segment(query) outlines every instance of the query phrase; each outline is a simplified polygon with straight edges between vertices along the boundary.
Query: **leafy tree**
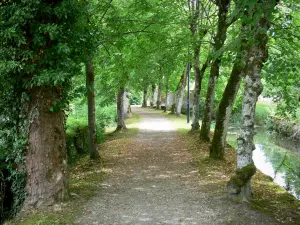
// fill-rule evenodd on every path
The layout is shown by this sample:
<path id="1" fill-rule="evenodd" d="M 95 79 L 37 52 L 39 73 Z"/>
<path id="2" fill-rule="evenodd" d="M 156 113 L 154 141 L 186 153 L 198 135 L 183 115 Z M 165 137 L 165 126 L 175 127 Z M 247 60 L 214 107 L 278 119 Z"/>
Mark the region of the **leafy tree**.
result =
<path id="1" fill-rule="evenodd" d="M 231 197 L 243 201 L 247 201 L 252 197 L 251 188 L 251 177 L 255 174 L 256 169 L 252 159 L 252 153 L 254 146 L 253 140 L 254 132 L 254 121 L 256 102 L 263 89 L 263 86 L 261 82 L 261 71 L 264 63 L 267 59 L 268 55 L 267 42 L 268 41 L 267 32 L 270 26 L 270 19 L 277 3 L 275 0 L 268 0 L 264 1 L 259 1 L 252 3 L 246 3 L 247 11 L 242 19 L 247 21 L 247 31 L 250 36 L 250 42 L 247 47 L 245 60 L 246 66 L 244 71 L 245 77 L 245 82 L 242 117 L 241 132 L 238 139 L 237 160 L 237 168 L 235 176 L 232 177 L 228 183 L 228 191 Z"/>

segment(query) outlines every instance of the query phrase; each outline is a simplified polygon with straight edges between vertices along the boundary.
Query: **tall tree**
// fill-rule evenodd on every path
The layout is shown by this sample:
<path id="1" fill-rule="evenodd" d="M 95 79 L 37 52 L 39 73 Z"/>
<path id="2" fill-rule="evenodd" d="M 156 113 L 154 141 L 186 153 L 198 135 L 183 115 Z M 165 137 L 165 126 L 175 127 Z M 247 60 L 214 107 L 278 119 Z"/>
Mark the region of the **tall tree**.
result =
<path id="1" fill-rule="evenodd" d="M 200 11 L 200 0 L 195 1 L 189 1 L 189 7 L 191 20 L 190 25 L 190 29 L 192 37 L 193 61 L 194 77 L 195 77 L 194 81 L 195 83 L 193 100 L 192 121 L 192 130 L 198 130 L 200 127 L 199 121 L 200 99 L 201 86 L 204 73 L 201 73 L 200 66 L 200 58 L 201 42 L 205 36 L 208 31 L 207 24 L 206 24 L 209 19 L 209 15 L 210 11 L 206 11 L 207 5 L 211 4 L 207 0 L 202 6 Z M 203 67 L 205 72 L 207 66 Z"/>
<path id="2" fill-rule="evenodd" d="M 232 109 L 236 96 L 238 92 L 243 75 L 243 71 L 245 66 L 243 62 L 244 62 L 245 58 L 242 54 L 238 53 L 237 57 L 234 64 L 231 74 L 219 104 L 216 120 L 216 124 L 214 133 L 212 141 L 210 148 L 210 157 L 217 159 L 223 159 L 224 155 L 224 151 L 226 146 L 226 141 L 228 126 L 229 126 Z"/>
<path id="3" fill-rule="evenodd" d="M 142 107 L 147 107 L 147 100 L 148 86 L 145 86 L 143 92 L 143 100 Z"/>
<path id="4" fill-rule="evenodd" d="M 167 108 L 169 104 L 169 78 L 168 76 L 164 79 L 166 79 L 165 86 L 165 97 L 166 95 L 165 100 L 165 105 L 164 112 L 167 112 Z"/>
<path id="5" fill-rule="evenodd" d="M 89 138 L 89 144 L 90 158 L 94 160 L 98 160 L 100 157 L 98 150 L 98 146 L 96 134 L 96 126 L 95 105 L 95 91 L 94 84 L 95 78 L 94 67 L 92 59 L 89 59 L 86 63 L 86 86 L 88 98 L 88 118 Z"/>
<path id="6" fill-rule="evenodd" d="M 180 116 L 181 115 L 181 111 L 183 103 L 183 99 L 186 85 L 188 70 L 188 66 L 187 64 L 182 74 L 181 78 L 179 82 L 176 90 L 175 103 L 175 112 L 176 116 Z"/>
<path id="7" fill-rule="evenodd" d="M 156 108 L 157 109 L 161 109 L 161 105 L 162 93 L 162 85 L 163 87 L 162 79 L 164 78 L 160 77 L 159 80 L 157 95 Z"/>
<path id="8" fill-rule="evenodd" d="M 203 118 L 201 126 L 200 137 L 202 140 L 209 141 L 210 139 L 209 135 L 210 133 L 211 119 L 214 108 L 214 103 L 216 83 L 218 78 L 221 64 L 222 52 L 222 48 L 225 42 L 226 38 L 227 30 L 229 25 L 226 20 L 227 20 L 229 10 L 230 6 L 230 0 L 216 0 L 216 4 L 218 8 L 218 19 L 217 32 L 214 38 L 213 47 L 213 55 L 211 65 L 207 91 L 206 96 L 205 105 L 205 109 Z"/>
<path id="9" fill-rule="evenodd" d="M 127 128 L 125 124 L 125 120 L 126 112 L 124 109 L 124 101 L 126 97 L 125 94 L 126 94 L 125 87 L 123 86 L 121 86 L 118 91 L 117 96 L 117 126 L 116 130 L 118 131 L 122 130 L 126 130 Z"/>
<path id="10" fill-rule="evenodd" d="M 78 53 L 83 50 L 79 38 L 83 36 L 82 29 L 78 29 L 82 24 L 86 24 L 86 1 L 33 1 L 1 2 L 1 18 L 7 23 L 1 23 L 1 74 L 2 83 L 6 82 L 7 78 L 11 77 L 14 82 L 3 85 L 6 87 L 10 86 L 16 100 L 20 104 L 16 106 L 19 113 L 17 122 L 7 128 L 15 131 L 19 138 L 14 137 L 14 145 L 18 148 L 6 146 L 10 149 L 14 149 L 10 157 L 14 155 L 15 159 L 8 159 L 20 168 L 26 168 L 26 177 L 23 170 L 10 171 L 15 175 L 13 179 L 14 204 L 21 205 L 22 199 L 26 196 L 24 208 L 42 208 L 68 198 L 67 162 L 66 139 L 64 125 L 65 118 L 64 109 L 68 102 L 68 88 L 71 84 L 70 80 L 74 75 L 79 73 L 80 69 L 78 65 L 81 61 Z M 20 195 L 22 186 L 26 182 L 26 195 Z M 9 121 L 17 121 L 8 114 Z M 75 48 L 75 41 L 78 42 Z"/>
<path id="11" fill-rule="evenodd" d="M 151 96 L 151 102 L 150 103 L 151 107 L 154 107 L 155 101 L 155 97 L 156 85 L 154 84 L 152 84 L 151 89 L 151 94 L 152 98 Z"/>
<path id="12" fill-rule="evenodd" d="M 253 21 L 253 23 L 248 25 L 248 30 L 251 34 L 252 43 L 250 45 L 247 50 L 247 54 L 245 74 L 245 83 L 243 103 L 241 132 L 238 139 L 237 160 L 237 168 L 235 176 L 232 177 L 228 183 L 228 192 L 232 198 L 247 201 L 252 197 L 251 186 L 251 178 L 255 173 L 256 169 L 252 159 L 252 151 L 256 148 L 253 142 L 254 130 L 254 120 L 256 104 L 257 100 L 263 89 L 263 85 L 261 82 L 261 71 L 264 63 L 268 57 L 267 41 L 268 41 L 267 31 L 270 26 L 270 18 L 278 1 L 279 0 L 266 0 L 254 2 L 256 4 L 248 9 L 245 18 L 249 21 Z"/>

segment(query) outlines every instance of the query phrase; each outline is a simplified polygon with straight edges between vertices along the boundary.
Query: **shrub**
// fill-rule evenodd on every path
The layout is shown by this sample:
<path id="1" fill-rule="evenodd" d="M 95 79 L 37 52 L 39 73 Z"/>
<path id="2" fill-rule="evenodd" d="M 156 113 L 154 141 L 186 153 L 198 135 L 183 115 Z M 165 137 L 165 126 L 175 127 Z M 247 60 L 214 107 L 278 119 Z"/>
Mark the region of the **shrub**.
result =
<path id="1" fill-rule="evenodd" d="M 79 100 L 70 105 L 70 112 L 67 119 L 66 124 L 67 145 L 69 164 L 73 164 L 82 154 L 87 154 L 89 146 L 88 127 L 88 118 L 87 103 Z M 114 125 L 116 120 L 116 108 L 115 104 L 103 106 L 100 97 L 96 102 L 96 115 L 97 135 L 97 139 L 98 143 L 102 143 L 103 139 L 105 127 Z"/>

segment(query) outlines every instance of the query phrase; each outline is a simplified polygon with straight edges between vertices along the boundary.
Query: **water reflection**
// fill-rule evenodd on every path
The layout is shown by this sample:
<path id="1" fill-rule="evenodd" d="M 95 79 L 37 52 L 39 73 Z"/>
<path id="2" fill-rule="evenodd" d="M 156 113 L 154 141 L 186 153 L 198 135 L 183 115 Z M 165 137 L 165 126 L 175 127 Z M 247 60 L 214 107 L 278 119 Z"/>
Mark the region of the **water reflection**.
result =
<path id="1" fill-rule="evenodd" d="M 270 146 L 266 146 L 261 144 L 255 144 L 256 148 L 253 152 L 253 160 L 257 168 L 265 174 L 273 178 L 274 182 L 278 184 L 283 187 L 297 198 L 300 199 L 300 178 L 298 174 L 294 173 L 293 166 L 289 167 L 290 162 L 288 161 L 290 157 L 296 158 L 290 154 L 292 154 L 278 147 L 274 147 L 274 145 L 272 150 Z M 276 155 L 275 151 L 278 151 Z M 298 169 L 295 166 L 294 169 Z"/>
<path id="2" fill-rule="evenodd" d="M 273 178 L 275 183 L 279 184 L 292 194 L 297 198 L 300 199 L 300 156 L 295 153 L 294 149 L 288 150 L 289 145 L 282 142 L 280 143 L 280 147 L 274 144 L 274 136 L 271 140 L 268 135 L 266 130 L 261 130 L 257 132 L 255 143 L 256 148 L 253 152 L 253 160 L 257 168 L 265 174 Z M 228 136 L 228 142 L 234 145 L 238 134 L 237 130 L 231 129 Z M 285 142 L 289 140 L 281 139 Z M 275 139 L 278 142 L 279 139 Z M 283 145 L 286 148 L 282 148 Z"/>

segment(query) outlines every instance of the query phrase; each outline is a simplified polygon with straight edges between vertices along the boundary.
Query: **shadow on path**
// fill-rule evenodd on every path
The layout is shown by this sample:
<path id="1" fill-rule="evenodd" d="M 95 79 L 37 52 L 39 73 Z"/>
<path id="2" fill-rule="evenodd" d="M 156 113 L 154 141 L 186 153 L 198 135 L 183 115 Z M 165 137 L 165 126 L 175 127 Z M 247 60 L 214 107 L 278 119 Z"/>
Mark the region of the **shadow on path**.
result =
<path id="1" fill-rule="evenodd" d="M 82 214 L 77 219 L 77 224 L 102 224 L 106 225 L 115 224 L 173 224 L 183 224 L 276 224 L 271 218 L 251 210 L 245 206 L 232 203 L 224 197 L 213 198 L 200 191 L 199 184 L 202 178 L 198 176 L 197 169 L 192 163 L 192 158 L 182 137 L 177 133 L 169 120 L 152 110 L 134 107 L 132 111 L 141 117 L 141 121 L 138 125 L 139 131 L 137 135 L 120 143 L 115 146 L 112 142 L 100 148 L 104 155 L 108 155 L 112 152 L 119 152 L 112 156 L 105 168 L 107 172 L 107 177 L 103 183 L 99 184 L 99 191 L 83 208 Z"/>

